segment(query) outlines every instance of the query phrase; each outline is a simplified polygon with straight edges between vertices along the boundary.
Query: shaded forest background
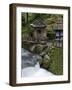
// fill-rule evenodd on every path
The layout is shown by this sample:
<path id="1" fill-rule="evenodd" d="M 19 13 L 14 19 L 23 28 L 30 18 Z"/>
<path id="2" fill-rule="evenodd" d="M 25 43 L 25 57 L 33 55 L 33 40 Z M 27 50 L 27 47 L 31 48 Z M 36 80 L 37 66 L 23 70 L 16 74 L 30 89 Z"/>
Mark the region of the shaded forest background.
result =
<path id="1" fill-rule="evenodd" d="M 54 36 L 55 33 L 53 29 L 53 26 L 62 20 L 63 20 L 63 15 L 58 14 L 60 15 L 56 14 L 47 14 L 33 13 L 22 13 L 22 37 L 26 38 L 27 36 L 33 32 L 33 30 L 30 25 L 30 24 L 34 22 L 33 21 L 39 18 L 41 18 L 45 24 L 46 25 L 46 29 L 49 35 L 50 32 L 50 38 L 54 38 Z M 51 36 L 52 34 L 53 36 Z"/>

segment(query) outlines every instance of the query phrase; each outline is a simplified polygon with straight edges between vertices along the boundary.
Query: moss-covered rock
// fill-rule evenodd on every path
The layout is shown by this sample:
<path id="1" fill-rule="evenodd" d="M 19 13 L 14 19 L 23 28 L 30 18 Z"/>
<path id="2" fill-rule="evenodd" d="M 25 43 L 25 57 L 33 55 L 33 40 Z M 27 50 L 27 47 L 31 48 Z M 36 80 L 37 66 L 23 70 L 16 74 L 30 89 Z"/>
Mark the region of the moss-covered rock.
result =
<path id="1" fill-rule="evenodd" d="M 43 67 L 47 69 L 48 69 L 50 62 L 50 56 L 49 56 L 46 54 L 43 59 Z"/>
<path id="2" fill-rule="evenodd" d="M 31 48 L 31 51 L 35 53 L 40 54 L 43 50 L 44 46 L 40 44 L 35 44 L 37 45 L 33 45 Z"/>
<path id="3" fill-rule="evenodd" d="M 44 51 L 40 53 L 40 56 L 45 57 L 43 56 L 47 53 Z"/>

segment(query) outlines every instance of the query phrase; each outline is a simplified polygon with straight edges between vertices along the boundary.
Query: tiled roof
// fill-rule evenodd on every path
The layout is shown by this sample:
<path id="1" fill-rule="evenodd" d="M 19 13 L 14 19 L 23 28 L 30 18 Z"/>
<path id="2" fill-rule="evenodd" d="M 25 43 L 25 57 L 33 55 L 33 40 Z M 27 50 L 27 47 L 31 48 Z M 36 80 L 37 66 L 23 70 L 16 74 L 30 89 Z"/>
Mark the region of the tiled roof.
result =
<path id="1" fill-rule="evenodd" d="M 38 28 L 42 28 L 46 27 L 46 26 L 42 19 L 37 19 L 32 23 L 30 25 L 35 28 L 37 27 Z"/>

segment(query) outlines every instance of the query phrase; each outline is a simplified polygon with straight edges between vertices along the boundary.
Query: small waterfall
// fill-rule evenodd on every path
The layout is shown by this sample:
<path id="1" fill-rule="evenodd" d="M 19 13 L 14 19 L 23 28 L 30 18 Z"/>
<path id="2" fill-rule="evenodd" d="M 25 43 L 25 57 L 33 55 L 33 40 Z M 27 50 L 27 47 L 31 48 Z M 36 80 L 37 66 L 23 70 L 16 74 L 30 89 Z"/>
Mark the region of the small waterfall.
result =
<path id="1" fill-rule="evenodd" d="M 54 75 L 52 73 L 42 68 L 40 68 L 39 61 L 41 58 L 39 55 L 35 55 L 24 49 L 22 49 L 21 55 L 22 59 L 21 63 L 22 62 L 21 66 L 22 66 L 21 70 L 22 68 L 21 72 L 21 76 L 24 77 L 38 77 L 45 76 L 49 76 Z"/>
<path id="2" fill-rule="evenodd" d="M 22 69 L 28 67 L 34 67 L 37 63 L 38 61 L 42 59 L 41 56 L 40 56 L 36 54 L 34 54 L 25 49 L 22 48 L 21 55 L 21 63 Z"/>
<path id="3" fill-rule="evenodd" d="M 33 54 L 25 49 L 22 48 L 21 53 L 22 62 L 21 60 L 22 65 L 21 63 L 22 67 L 22 77 L 27 76 L 31 76 L 40 69 L 40 66 L 38 61 L 42 58 L 38 55 Z"/>

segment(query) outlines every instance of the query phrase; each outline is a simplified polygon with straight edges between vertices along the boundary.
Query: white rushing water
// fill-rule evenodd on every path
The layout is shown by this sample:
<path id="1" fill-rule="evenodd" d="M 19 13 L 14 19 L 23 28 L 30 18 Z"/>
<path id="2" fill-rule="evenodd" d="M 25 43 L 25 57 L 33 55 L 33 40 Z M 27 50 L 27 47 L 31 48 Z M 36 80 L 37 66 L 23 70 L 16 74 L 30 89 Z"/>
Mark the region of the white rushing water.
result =
<path id="1" fill-rule="evenodd" d="M 50 76 L 54 76 L 54 74 L 43 68 L 40 68 L 40 66 L 38 60 L 39 59 L 41 58 L 37 55 L 34 55 L 27 51 L 28 50 L 22 49 L 22 65 L 21 76 L 24 77 L 44 77 L 42 76 L 46 77 Z"/>
<path id="2" fill-rule="evenodd" d="M 38 62 L 35 66 L 36 67 L 29 67 L 22 69 L 22 77 L 42 77 L 55 76 L 54 74 L 42 68 L 41 69 Z"/>

